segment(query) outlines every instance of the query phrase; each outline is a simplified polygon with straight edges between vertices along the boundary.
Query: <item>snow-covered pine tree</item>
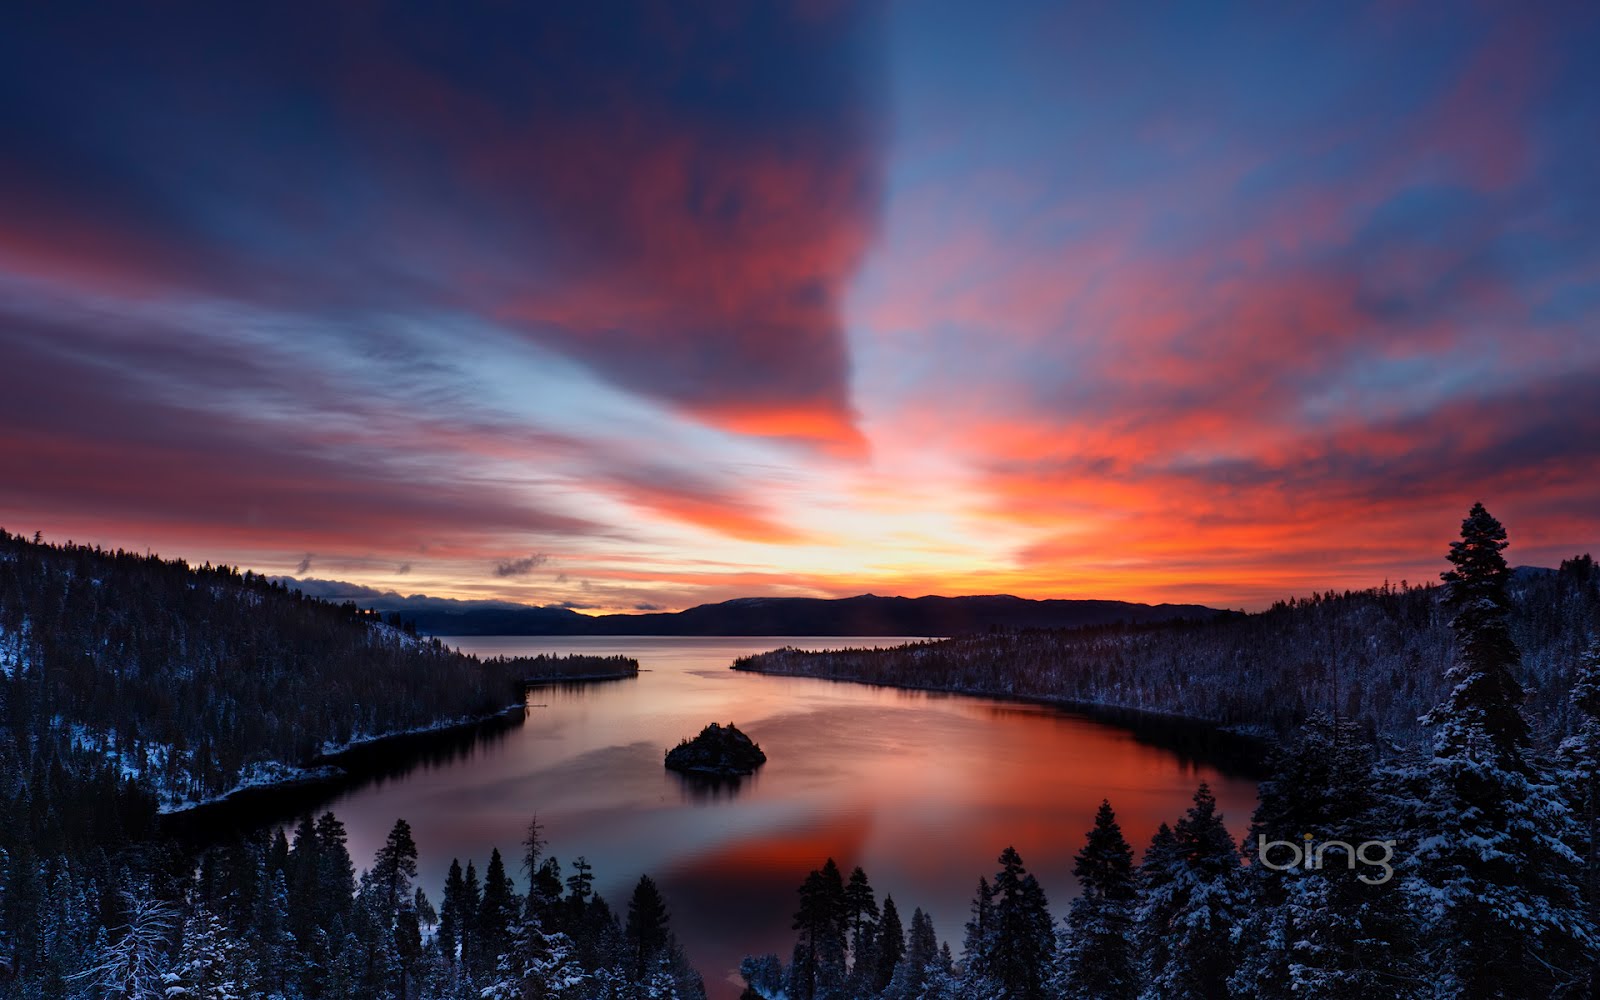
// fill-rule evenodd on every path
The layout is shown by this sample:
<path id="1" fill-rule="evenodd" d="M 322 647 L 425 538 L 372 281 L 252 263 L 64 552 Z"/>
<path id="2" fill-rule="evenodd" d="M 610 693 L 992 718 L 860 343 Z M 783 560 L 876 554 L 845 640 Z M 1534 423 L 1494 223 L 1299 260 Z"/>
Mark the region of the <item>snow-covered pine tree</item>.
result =
<path id="1" fill-rule="evenodd" d="M 1027 871 L 1020 854 L 1009 845 L 998 858 L 1000 868 L 994 883 L 995 898 L 994 919 L 996 934 L 991 957 L 990 977 L 1001 986 L 1005 996 L 1019 1000 L 1044 1000 L 1046 981 L 1054 954 L 1055 942 L 1054 926 L 1045 895 L 1036 878 Z"/>
<path id="2" fill-rule="evenodd" d="M 1227 995 L 1227 984 L 1234 967 L 1232 932 L 1244 910 L 1238 854 L 1208 786 L 1202 783 L 1194 797 L 1194 803 L 1174 829 L 1161 825 L 1141 864 L 1139 874 L 1140 895 L 1135 914 L 1136 936 L 1143 954 L 1142 995 L 1150 1000 L 1209 1000 Z"/>
<path id="3" fill-rule="evenodd" d="M 1377 771 L 1376 752 L 1357 725 L 1317 713 L 1307 721 L 1296 739 L 1271 756 L 1270 777 L 1259 786 L 1259 803 L 1243 848 L 1251 863 L 1243 873 L 1249 902 L 1239 924 L 1240 963 L 1230 983 L 1236 994 L 1264 1000 L 1289 1000 L 1309 996 L 1338 1000 L 1380 996 L 1416 996 L 1422 980 L 1411 966 L 1411 928 L 1400 880 L 1361 860 L 1359 843 L 1397 839 L 1394 814 L 1378 791 L 1385 784 Z M 1277 844 L 1266 856 L 1278 869 L 1261 862 L 1262 843 Z M 1281 867 L 1313 850 L 1312 863 Z M 1386 855 L 1385 848 L 1366 852 L 1374 862 Z"/>
<path id="4" fill-rule="evenodd" d="M 480 993 L 482 1000 L 566 1000 L 582 996 L 588 977 L 574 959 L 571 940 L 563 933 L 547 933 L 541 924 L 536 905 L 528 905 L 524 916 L 511 930 L 505 951 L 500 955 L 496 973 Z"/>
<path id="5" fill-rule="evenodd" d="M 1130 940 L 1135 896 L 1132 849 L 1123 835 L 1108 799 L 1097 810 L 1094 827 L 1087 833 L 1085 845 L 1076 856 L 1073 872 L 1081 892 L 1070 904 L 1052 985 L 1054 995 L 1092 1000 L 1133 1000 L 1138 987 Z"/>
<path id="6" fill-rule="evenodd" d="M 1591 929 L 1600 927 L 1600 640 L 1595 640 L 1580 657 L 1570 697 L 1575 716 L 1574 733 L 1561 743 L 1559 758 L 1567 799 L 1580 826 L 1583 863 L 1582 885 L 1585 917 Z M 1600 998 L 1600 955 L 1592 948 L 1586 955 L 1583 965 L 1585 997 Z"/>
<path id="7" fill-rule="evenodd" d="M 1569 808 L 1538 765 L 1520 709 L 1524 693 L 1516 677 L 1521 656 L 1509 630 L 1505 529 L 1479 502 L 1462 523 L 1461 540 L 1452 543 L 1448 558 L 1455 568 L 1442 574 L 1456 642 L 1456 658 L 1446 677 L 1455 685 L 1443 701 L 1423 719 L 1434 731 L 1426 800 L 1420 803 L 1414 820 L 1418 835 L 1413 878 L 1407 881 L 1429 923 L 1425 949 L 1428 966 L 1461 998 L 1550 995 L 1574 986 L 1578 956 L 1595 943 L 1581 897 L 1581 861 L 1573 846 L 1579 839 Z"/>
<path id="8" fill-rule="evenodd" d="M 200 896 L 191 893 L 187 903 L 187 913 L 183 922 L 182 939 L 172 967 L 163 977 L 165 1000 L 244 1000 L 246 987 L 238 980 L 244 964 L 239 944 L 220 918 Z"/>
<path id="9" fill-rule="evenodd" d="M 993 971 L 993 956 L 998 932 L 995 914 L 995 892 L 986 875 L 981 877 L 970 907 L 971 916 L 965 925 L 963 945 L 963 980 L 975 990 L 979 983 L 991 980 Z"/>
<path id="10" fill-rule="evenodd" d="M 250 964 L 254 970 L 253 985 L 268 995 L 282 995 L 289 983 L 292 963 L 294 938 L 289 929 L 288 893 L 283 870 L 268 867 L 259 875 L 261 890 L 256 897 L 253 917 L 248 939 L 250 946 Z"/>
<path id="11" fill-rule="evenodd" d="M 930 995 L 953 988 L 953 971 L 943 959 L 931 917 L 918 908 L 912 914 L 906 950 L 897 966 L 890 983 L 882 993 L 884 1000 L 926 1000 Z"/>
<path id="12" fill-rule="evenodd" d="M 740 973 L 746 984 L 746 989 L 740 1000 L 777 1000 L 784 992 L 786 977 L 781 961 L 775 953 L 759 956 L 748 956 L 741 962 Z"/>

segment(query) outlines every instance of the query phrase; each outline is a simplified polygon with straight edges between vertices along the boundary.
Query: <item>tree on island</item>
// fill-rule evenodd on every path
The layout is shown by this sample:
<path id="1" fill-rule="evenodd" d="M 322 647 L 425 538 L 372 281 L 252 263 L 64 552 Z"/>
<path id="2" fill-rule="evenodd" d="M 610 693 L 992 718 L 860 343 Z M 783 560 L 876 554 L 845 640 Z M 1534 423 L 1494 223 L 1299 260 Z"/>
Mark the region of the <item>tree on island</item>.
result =
<path id="1" fill-rule="evenodd" d="M 731 723 L 724 727 L 714 722 L 705 727 L 693 740 L 686 739 L 665 753 L 665 766 L 669 769 L 695 775 L 731 778 L 750 774 L 767 761 L 767 756 L 753 740 Z"/>

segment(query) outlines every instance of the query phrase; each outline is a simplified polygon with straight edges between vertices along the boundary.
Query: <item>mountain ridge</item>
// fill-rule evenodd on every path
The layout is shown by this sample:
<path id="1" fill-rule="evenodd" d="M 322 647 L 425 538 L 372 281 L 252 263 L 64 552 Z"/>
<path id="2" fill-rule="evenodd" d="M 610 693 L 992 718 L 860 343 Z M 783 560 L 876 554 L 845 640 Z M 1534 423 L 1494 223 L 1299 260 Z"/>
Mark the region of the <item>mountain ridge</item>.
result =
<path id="1" fill-rule="evenodd" d="M 279 577 L 286 586 L 326 600 L 352 600 L 360 607 L 396 614 L 414 623 L 419 631 L 435 635 L 779 635 L 861 636 L 874 635 L 952 636 L 994 630 L 1150 623 L 1183 619 L 1208 619 L 1236 613 L 1196 604 L 1155 604 L 1095 599 L 1034 599 L 1003 595 L 888 597 L 866 594 L 843 598 L 755 596 L 696 606 L 675 612 L 649 611 L 589 616 L 559 605 L 520 605 L 503 601 L 461 601 L 417 595 L 405 596 L 358 585 Z"/>

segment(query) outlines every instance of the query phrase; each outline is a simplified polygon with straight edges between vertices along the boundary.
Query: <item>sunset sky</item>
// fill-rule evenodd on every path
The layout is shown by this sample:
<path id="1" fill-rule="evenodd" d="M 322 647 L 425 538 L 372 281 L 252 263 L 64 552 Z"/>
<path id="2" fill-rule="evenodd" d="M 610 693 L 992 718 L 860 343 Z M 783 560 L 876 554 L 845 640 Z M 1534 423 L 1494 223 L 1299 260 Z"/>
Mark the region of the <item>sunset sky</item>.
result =
<path id="1" fill-rule="evenodd" d="M 1292 593 L 1436 578 L 1448 539 L 1477 498 L 1508 524 L 1513 562 L 1545 565 L 1600 545 L 1600 4 L 1236 5 L 846 3 L 775 4 L 295 4 L 31 5 L 10 10 L 0 40 L 0 527 L 438 597 L 495 598 L 592 610 L 674 609 L 735 596 L 966 593 L 1198 602 L 1253 609 Z"/>

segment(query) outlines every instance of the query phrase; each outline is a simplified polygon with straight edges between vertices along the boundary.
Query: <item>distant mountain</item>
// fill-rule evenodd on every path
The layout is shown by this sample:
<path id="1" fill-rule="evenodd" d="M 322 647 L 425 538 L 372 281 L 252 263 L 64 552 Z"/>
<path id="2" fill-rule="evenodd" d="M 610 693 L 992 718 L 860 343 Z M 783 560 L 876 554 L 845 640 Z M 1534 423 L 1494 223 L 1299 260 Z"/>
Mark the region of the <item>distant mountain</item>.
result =
<path id="1" fill-rule="evenodd" d="M 329 600 L 351 600 L 361 607 L 396 613 L 413 622 L 419 631 L 434 635 L 698 635 L 947 636 L 1001 630 L 1208 619 L 1229 613 L 1201 605 L 1148 604 L 1103 600 L 1034 600 L 1005 595 L 907 598 L 866 595 L 840 599 L 792 598 L 744 598 L 672 612 L 587 616 L 564 607 L 519 605 L 506 602 L 457 601 L 416 595 L 411 597 L 338 582 L 281 578 L 286 585 Z"/>

